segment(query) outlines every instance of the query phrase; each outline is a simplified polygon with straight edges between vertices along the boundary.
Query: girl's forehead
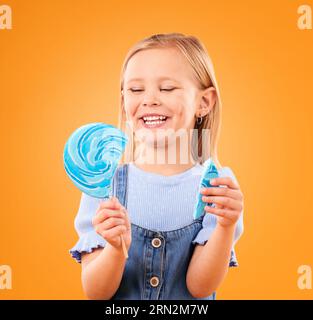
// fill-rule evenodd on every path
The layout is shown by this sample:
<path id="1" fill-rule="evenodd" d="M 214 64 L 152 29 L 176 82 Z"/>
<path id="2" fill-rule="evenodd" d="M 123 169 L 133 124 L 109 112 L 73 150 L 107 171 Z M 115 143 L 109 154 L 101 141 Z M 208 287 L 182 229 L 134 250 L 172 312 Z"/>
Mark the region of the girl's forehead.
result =
<path id="1" fill-rule="evenodd" d="M 163 67 L 161 66 L 167 67 L 171 66 L 174 68 L 182 65 L 187 63 L 187 61 L 177 49 L 169 48 L 155 48 L 149 49 L 142 50 L 133 55 L 128 62 L 128 67 L 137 68 L 143 65 L 148 65 L 152 67 Z"/>
<path id="2" fill-rule="evenodd" d="M 158 80 L 171 80 L 179 82 L 185 77 L 190 78 L 192 75 L 192 70 L 190 65 L 186 58 L 176 49 L 170 48 L 162 49 L 164 48 L 155 48 L 139 51 L 129 59 L 124 75 L 125 83 L 136 81 L 144 81 L 152 78 Z"/>

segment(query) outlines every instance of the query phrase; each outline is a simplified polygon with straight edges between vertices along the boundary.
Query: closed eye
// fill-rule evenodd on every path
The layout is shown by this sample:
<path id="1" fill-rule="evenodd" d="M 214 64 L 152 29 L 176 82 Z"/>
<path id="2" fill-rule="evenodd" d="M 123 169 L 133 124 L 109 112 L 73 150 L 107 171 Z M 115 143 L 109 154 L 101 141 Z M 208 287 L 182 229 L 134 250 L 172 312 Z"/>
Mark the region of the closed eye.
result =
<path id="1" fill-rule="evenodd" d="M 145 90 L 139 89 L 128 89 L 132 92 L 140 92 Z M 168 89 L 160 89 L 160 91 L 172 91 L 177 88 L 170 88 Z"/>
<path id="2" fill-rule="evenodd" d="M 139 92 L 144 90 L 136 89 L 128 89 L 132 92 Z"/>
<path id="3" fill-rule="evenodd" d="M 165 91 L 172 91 L 176 88 L 171 88 L 169 89 L 161 89 L 162 92 L 162 90 Z"/>

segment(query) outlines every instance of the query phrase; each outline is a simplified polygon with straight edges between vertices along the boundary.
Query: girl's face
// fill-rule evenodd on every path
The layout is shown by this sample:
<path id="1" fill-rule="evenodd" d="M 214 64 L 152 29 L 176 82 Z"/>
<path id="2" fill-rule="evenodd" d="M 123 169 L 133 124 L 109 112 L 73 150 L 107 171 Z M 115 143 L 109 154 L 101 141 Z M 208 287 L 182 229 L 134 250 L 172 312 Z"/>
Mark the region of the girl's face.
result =
<path id="1" fill-rule="evenodd" d="M 182 128 L 189 130 L 194 128 L 195 120 L 195 116 L 204 116 L 210 111 L 214 90 L 212 86 L 203 97 L 204 90 L 199 89 L 191 67 L 185 57 L 176 48 L 154 48 L 138 52 L 129 60 L 124 75 L 124 83 L 122 97 L 128 122 L 136 134 L 137 131 L 151 135 L 152 131 L 155 138 L 155 132 L 170 129 L 176 131 Z"/>

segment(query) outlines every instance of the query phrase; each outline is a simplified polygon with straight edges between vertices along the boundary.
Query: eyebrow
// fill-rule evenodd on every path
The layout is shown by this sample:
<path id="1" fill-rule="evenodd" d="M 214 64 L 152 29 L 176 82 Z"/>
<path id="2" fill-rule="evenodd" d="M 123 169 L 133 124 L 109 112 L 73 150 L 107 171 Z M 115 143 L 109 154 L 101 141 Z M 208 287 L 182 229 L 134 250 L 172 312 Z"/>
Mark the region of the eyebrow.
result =
<path id="1" fill-rule="evenodd" d="M 159 77 L 158 80 L 172 80 L 177 82 L 179 81 L 175 79 L 170 77 L 164 76 L 163 77 Z M 142 78 L 132 78 L 128 80 L 127 83 L 134 81 L 141 81 L 145 79 Z"/>

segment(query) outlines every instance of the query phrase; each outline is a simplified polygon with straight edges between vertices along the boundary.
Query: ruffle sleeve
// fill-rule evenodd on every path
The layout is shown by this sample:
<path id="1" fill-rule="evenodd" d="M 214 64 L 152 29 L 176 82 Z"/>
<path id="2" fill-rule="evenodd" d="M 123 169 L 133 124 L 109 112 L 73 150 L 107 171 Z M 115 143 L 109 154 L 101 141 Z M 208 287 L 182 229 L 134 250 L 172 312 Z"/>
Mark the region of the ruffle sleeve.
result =
<path id="1" fill-rule="evenodd" d="M 81 263 L 81 255 L 83 252 L 90 253 L 95 249 L 101 247 L 105 247 L 107 241 L 96 232 L 92 224 L 92 219 L 96 212 L 100 204 L 101 199 L 95 198 L 88 195 L 84 193 L 82 193 L 79 209 L 74 221 L 74 226 L 79 238 L 74 247 L 69 250 L 69 252 L 74 259 L 79 263 Z"/>

